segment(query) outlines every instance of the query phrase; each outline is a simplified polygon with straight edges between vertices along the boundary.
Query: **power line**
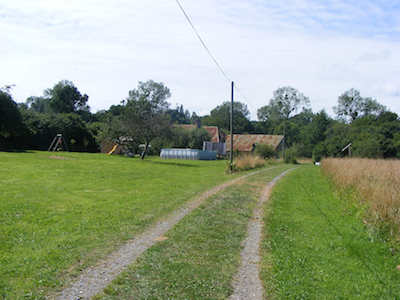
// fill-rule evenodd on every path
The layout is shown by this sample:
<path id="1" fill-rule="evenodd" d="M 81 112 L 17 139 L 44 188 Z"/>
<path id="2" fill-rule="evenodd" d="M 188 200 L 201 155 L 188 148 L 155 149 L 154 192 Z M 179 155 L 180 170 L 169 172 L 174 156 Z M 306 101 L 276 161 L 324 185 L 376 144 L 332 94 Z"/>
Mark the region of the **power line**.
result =
<path id="1" fill-rule="evenodd" d="M 209 50 L 197 31 L 190 19 L 181 5 L 178 0 L 176 0 L 176 1 L 184 15 L 194 31 L 201 43 L 214 62 L 222 73 L 227 79 L 229 82 L 233 82 L 232 81 L 226 74 L 220 66 Z M 235 88 L 239 93 L 254 110 L 257 110 L 254 107 L 247 99 L 243 94 L 237 87 L 235 84 Z"/>
<path id="2" fill-rule="evenodd" d="M 223 74 L 229 81 L 229 82 L 233 82 L 230 79 L 222 69 L 207 47 L 198 33 L 188 16 L 181 5 L 178 0 L 176 0 L 177 3 L 188 21 L 194 31 L 205 49 L 208 53 L 212 59 L 219 69 Z"/>

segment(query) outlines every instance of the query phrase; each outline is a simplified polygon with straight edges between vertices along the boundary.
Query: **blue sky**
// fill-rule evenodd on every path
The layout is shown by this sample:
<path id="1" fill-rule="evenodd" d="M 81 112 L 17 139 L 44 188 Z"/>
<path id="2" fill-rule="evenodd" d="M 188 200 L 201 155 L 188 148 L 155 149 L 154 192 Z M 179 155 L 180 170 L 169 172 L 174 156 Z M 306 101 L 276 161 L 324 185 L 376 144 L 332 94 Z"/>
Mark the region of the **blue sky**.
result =
<path id="1" fill-rule="evenodd" d="M 215 107 L 230 99 L 230 83 L 217 67 L 203 47 L 184 16 L 175 0 L 67 0 L 26 0 L 10 1 L 0 0 L 0 66 L 0 86 L 15 84 L 12 94 L 16 102 L 24 102 L 30 96 L 40 96 L 47 89 L 63 79 L 71 80 L 82 93 L 88 94 L 92 112 L 108 108 L 126 98 L 129 90 L 137 87 L 138 81 L 154 80 L 163 83 L 170 88 L 172 96 L 169 100 L 172 106 L 183 104 L 184 108 L 202 115 L 208 114 Z M 336 105 L 338 96 L 352 88 L 358 89 L 363 97 L 372 97 L 400 115 L 400 9 L 398 1 L 341 1 L 286 0 L 280 1 L 246 0 L 179 0 L 208 48 L 223 70 L 246 98 L 236 92 L 235 99 L 248 105 L 252 119 L 256 119 L 256 110 L 268 103 L 274 90 L 284 86 L 292 86 L 309 97 L 314 113 L 324 108 L 333 117 L 332 107 Z"/>

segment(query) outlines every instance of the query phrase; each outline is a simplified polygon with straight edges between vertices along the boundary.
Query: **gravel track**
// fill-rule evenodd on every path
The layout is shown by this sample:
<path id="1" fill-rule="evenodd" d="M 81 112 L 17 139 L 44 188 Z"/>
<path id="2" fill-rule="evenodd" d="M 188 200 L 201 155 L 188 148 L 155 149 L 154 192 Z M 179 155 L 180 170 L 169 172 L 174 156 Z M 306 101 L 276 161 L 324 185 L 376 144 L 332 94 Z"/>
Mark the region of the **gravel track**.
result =
<path id="1" fill-rule="evenodd" d="M 123 246 L 92 267 L 85 269 L 77 280 L 70 286 L 66 288 L 60 293 L 48 299 L 63 300 L 70 300 L 89 299 L 102 291 L 123 271 L 130 265 L 133 264 L 140 255 L 149 248 L 162 239 L 163 235 L 168 231 L 185 216 L 204 202 L 207 198 L 249 176 L 272 169 L 270 168 L 248 174 L 213 188 L 194 200 L 188 203 L 162 220 L 158 222 L 152 227 L 135 238 L 129 241 Z M 263 291 L 262 285 L 258 275 L 259 273 L 259 244 L 261 240 L 262 222 L 261 218 L 262 214 L 262 203 L 268 200 L 269 194 L 273 185 L 290 170 L 287 170 L 275 178 L 264 188 L 259 202 L 254 211 L 254 217 L 250 220 L 249 224 L 247 237 L 244 241 L 244 248 L 241 253 L 242 259 L 241 266 L 233 282 L 234 290 L 234 294 L 228 299 L 262 299 Z"/>
<path id="2" fill-rule="evenodd" d="M 152 227 L 128 242 L 123 246 L 93 266 L 82 271 L 82 273 L 72 285 L 66 288 L 60 293 L 47 299 L 64 300 L 70 300 L 89 299 L 102 291 L 123 271 L 130 265 L 134 263 L 141 254 L 160 240 L 162 240 L 163 235 L 169 230 L 185 216 L 204 202 L 207 198 L 229 186 L 234 184 L 246 177 L 272 169 L 268 168 L 242 176 L 231 181 L 218 186 L 208 191 L 194 200 L 189 202 L 180 209 L 172 213 L 164 219 L 159 221 Z"/>
<path id="3" fill-rule="evenodd" d="M 272 188 L 276 182 L 280 179 L 288 172 L 293 169 L 285 171 L 276 177 L 264 187 L 262 194 L 257 205 L 254 210 L 253 217 L 250 219 L 248 227 L 247 236 L 243 243 L 244 248 L 241 253 L 241 265 L 236 276 L 234 278 L 232 285 L 234 288 L 234 293 L 228 298 L 231 300 L 259 300 L 263 299 L 263 294 L 264 292 L 261 280 L 259 278 L 259 265 L 260 261 L 259 248 L 262 236 L 262 230 L 263 224 L 262 220 L 263 210 L 263 203 L 268 200 Z"/>

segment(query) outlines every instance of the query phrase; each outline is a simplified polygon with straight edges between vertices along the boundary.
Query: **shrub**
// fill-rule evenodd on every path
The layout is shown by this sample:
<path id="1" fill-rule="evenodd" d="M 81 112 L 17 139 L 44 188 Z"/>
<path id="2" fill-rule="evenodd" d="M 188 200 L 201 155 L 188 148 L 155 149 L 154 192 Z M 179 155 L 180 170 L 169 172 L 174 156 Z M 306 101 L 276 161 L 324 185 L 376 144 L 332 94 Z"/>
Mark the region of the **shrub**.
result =
<path id="1" fill-rule="evenodd" d="M 298 152 L 296 147 L 291 147 L 285 151 L 285 157 L 284 159 L 285 163 L 290 163 L 295 164 L 299 163 L 297 161 L 297 154 Z"/>
<path id="2" fill-rule="evenodd" d="M 229 162 L 228 161 L 226 166 L 225 173 L 228 174 L 232 174 L 236 172 L 237 172 L 236 164 L 232 163 L 232 164 Z"/>
<path id="3" fill-rule="evenodd" d="M 265 144 L 257 144 L 255 149 L 254 152 L 257 155 L 262 158 L 267 159 L 268 159 L 274 156 L 276 153 L 271 145 Z"/>

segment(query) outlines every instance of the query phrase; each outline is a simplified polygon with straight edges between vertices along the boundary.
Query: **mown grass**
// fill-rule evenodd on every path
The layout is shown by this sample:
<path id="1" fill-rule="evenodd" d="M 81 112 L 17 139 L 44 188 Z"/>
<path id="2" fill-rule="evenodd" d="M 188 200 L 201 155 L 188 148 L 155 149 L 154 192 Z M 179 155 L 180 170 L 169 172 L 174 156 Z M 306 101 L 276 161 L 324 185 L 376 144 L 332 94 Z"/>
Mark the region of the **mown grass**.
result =
<path id="1" fill-rule="evenodd" d="M 193 161 L 149 159 L 143 160 L 95 154 L 33 152 L 19 153 L 0 153 L 0 299 L 39 299 L 64 285 L 83 268 L 117 247 L 143 230 L 148 226 L 204 191 L 220 183 L 241 175 L 224 175 L 225 161 Z M 51 159 L 50 155 L 60 156 Z"/>
<path id="2" fill-rule="evenodd" d="M 329 158 L 322 161 L 321 169 L 328 175 L 341 195 L 343 199 L 363 210 L 363 218 L 371 225 L 371 229 L 376 231 L 380 238 L 387 239 L 397 243 L 400 239 L 400 214 L 399 210 L 400 204 L 400 161 L 396 160 L 370 159 L 355 158 L 347 159 L 339 159 Z"/>
<path id="3" fill-rule="evenodd" d="M 334 195 L 334 189 L 321 174 L 319 168 L 314 166 L 303 166 L 286 175 L 273 190 L 271 201 L 266 204 L 264 239 L 262 246 L 263 257 L 262 262 L 262 276 L 266 290 L 266 298 L 271 299 L 398 299 L 400 292 L 400 271 L 396 269 L 400 262 L 400 255 L 395 249 L 373 237 L 352 206 L 349 206 Z"/>
<path id="4" fill-rule="evenodd" d="M 132 266 L 120 276 L 106 289 L 104 294 L 94 297 L 101 300 L 122 299 L 226 299 L 232 292 L 232 277 L 237 271 L 240 261 L 241 242 L 245 238 L 249 219 L 252 215 L 254 207 L 258 200 L 261 188 L 268 182 L 283 171 L 291 167 L 286 165 L 281 166 L 247 177 L 244 181 L 213 196 L 197 209 L 187 216 L 176 226 L 166 234 L 168 239 L 153 246 Z"/>

